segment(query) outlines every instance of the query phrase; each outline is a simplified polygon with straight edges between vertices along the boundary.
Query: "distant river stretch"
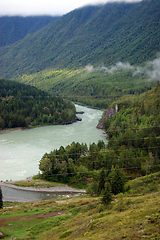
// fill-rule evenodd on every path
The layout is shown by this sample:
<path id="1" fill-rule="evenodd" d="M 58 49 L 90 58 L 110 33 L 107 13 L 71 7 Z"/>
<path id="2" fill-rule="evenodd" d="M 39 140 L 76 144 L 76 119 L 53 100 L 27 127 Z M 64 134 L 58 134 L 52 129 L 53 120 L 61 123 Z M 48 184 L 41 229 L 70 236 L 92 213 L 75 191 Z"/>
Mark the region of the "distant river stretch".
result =
<path id="1" fill-rule="evenodd" d="M 39 162 L 42 157 L 46 152 L 48 153 L 53 150 L 57 149 L 61 146 L 65 147 L 73 142 L 85 143 L 89 144 L 94 142 L 97 143 L 98 141 L 103 139 L 106 143 L 105 136 L 103 131 L 96 128 L 98 122 L 102 115 L 102 111 L 88 108 L 82 106 L 76 105 L 77 112 L 84 111 L 84 114 L 77 114 L 78 117 L 82 118 L 82 121 L 74 123 L 69 125 L 47 126 L 28 130 L 13 132 L 5 134 L 0 135 L 0 180 L 6 181 L 7 180 L 20 180 L 25 179 L 30 176 L 37 174 L 39 170 Z"/>

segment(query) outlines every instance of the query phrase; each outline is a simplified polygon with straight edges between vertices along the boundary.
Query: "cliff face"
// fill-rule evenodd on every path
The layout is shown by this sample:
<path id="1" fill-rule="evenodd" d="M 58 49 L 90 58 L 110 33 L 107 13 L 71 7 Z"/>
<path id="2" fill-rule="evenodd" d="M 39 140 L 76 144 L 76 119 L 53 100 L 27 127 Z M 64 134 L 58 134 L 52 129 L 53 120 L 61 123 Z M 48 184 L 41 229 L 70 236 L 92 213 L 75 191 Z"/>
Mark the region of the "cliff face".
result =
<path id="1" fill-rule="evenodd" d="M 99 122 L 97 126 L 98 129 L 104 129 L 104 128 L 103 124 L 105 119 L 107 118 L 111 118 L 113 115 L 117 113 L 118 109 L 118 105 L 116 103 L 115 109 L 111 108 L 104 111 L 102 117 Z"/>

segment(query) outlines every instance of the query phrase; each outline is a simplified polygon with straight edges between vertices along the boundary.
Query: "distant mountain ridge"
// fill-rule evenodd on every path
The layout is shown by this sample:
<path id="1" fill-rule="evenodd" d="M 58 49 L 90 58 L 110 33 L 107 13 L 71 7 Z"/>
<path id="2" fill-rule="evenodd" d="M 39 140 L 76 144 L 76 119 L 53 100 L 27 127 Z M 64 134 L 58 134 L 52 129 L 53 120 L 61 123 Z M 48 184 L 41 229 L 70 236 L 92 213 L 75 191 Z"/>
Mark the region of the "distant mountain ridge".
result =
<path id="1" fill-rule="evenodd" d="M 59 17 L 43 16 L 35 16 L 25 17 L 15 16 L 11 17 L 5 16 L 4 17 L 0 17 L 0 47 L 6 46 L 11 44 L 22 39 L 27 35 L 30 33 L 33 33 L 44 27 L 50 23 L 51 22 L 57 19 Z"/>
<path id="2" fill-rule="evenodd" d="M 160 51 L 160 45 L 159 41 L 160 37 L 160 0 L 143 0 L 142 2 L 136 3 L 110 3 L 100 6 L 89 6 L 75 10 L 50 23 L 50 24 L 36 32 L 28 35 L 21 40 L 13 44 L 0 49 L 0 77 L 11 78 L 15 78 L 24 74 L 32 74 L 48 68 L 80 68 L 90 63 L 96 66 L 103 64 L 108 66 L 117 62 L 118 61 L 128 61 L 132 64 L 140 64 L 147 60 L 155 58 L 156 53 Z"/>

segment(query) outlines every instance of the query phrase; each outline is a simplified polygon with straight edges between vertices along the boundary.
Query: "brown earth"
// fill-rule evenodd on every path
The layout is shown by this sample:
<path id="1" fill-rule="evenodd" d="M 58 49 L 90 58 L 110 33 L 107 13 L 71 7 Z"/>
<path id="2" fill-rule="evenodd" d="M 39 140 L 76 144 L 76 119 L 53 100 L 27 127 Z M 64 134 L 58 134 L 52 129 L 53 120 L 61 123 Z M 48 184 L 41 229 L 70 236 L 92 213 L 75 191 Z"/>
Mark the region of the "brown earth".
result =
<path id="1" fill-rule="evenodd" d="M 67 213 L 67 210 L 61 210 L 63 211 L 53 212 L 41 214 L 30 215 L 26 216 L 18 217 L 8 218 L 0 219 L 0 223 L 3 223 L 9 221 L 18 221 L 22 219 L 37 218 L 37 219 L 39 218 L 43 219 L 43 218 L 56 216 L 61 215 Z"/>

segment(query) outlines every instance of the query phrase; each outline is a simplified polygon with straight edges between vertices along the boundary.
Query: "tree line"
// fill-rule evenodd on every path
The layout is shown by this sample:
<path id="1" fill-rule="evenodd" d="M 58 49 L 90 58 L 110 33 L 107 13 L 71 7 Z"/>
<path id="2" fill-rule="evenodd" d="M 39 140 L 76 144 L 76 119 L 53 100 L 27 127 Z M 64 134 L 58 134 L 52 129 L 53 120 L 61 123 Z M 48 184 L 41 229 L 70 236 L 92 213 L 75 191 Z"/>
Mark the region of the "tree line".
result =
<path id="1" fill-rule="evenodd" d="M 149 91 L 144 92 L 138 96 L 126 96 L 117 101 L 118 106 L 119 110 L 112 118 L 104 118 L 104 127 L 107 134 L 108 144 L 108 148 L 112 150 L 114 155 L 114 158 L 118 160 L 119 164 L 122 168 L 128 169 L 132 168 L 137 168 L 136 172 L 148 173 L 154 170 L 160 169 L 160 129 L 160 89 L 160 85 L 158 81 L 156 87 Z M 114 106 L 115 102 L 111 105 Z M 132 172 L 133 170 L 129 170 Z"/>
<path id="2" fill-rule="evenodd" d="M 105 174 L 105 179 L 110 179 L 110 175 L 116 167 L 117 168 L 121 169 L 127 177 L 133 177 L 147 174 L 158 171 L 160 170 L 160 144 L 159 107 L 160 85 L 157 81 L 157 86 L 151 90 L 141 94 L 138 96 L 126 96 L 118 100 L 118 112 L 110 118 L 104 118 L 104 127 L 107 134 L 108 142 L 106 146 L 102 140 L 97 143 L 93 143 L 89 145 L 82 143 L 82 144 L 73 142 L 72 144 L 64 148 L 63 146 L 48 153 L 45 153 L 40 161 L 39 168 L 41 172 L 41 177 L 47 180 L 70 183 L 78 185 L 87 185 L 91 180 L 99 181 L 99 174 L 103 169 Z"/>
<path id="3" fill-rule="evenodd" d="M 6 128 L 23 127 L 51 124 L 66 124 L 75 121 L 76 117 L 76 112 L 74 104 L 69 101 L 61 99 L 60 97 L 56 97 L 38 89 L 34 87 L 13 81 L 0 79 L 0 128 L 2 129 Z"/>

